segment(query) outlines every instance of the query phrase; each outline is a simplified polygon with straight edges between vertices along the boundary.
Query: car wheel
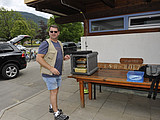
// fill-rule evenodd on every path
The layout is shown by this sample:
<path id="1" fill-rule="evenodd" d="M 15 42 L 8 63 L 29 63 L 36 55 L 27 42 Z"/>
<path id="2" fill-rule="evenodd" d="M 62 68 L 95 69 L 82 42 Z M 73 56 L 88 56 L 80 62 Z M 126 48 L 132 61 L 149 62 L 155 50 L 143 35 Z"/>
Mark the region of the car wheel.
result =
<path id="1" fill-rule="evenodd" d="M 17 65 L 15 64 L 9 63 L 11 64 L 6 64 L 2 69 L 2 75 L 5 79 L 9 79 L 17 77 L 17 76 L 19 73 L 19 69 Z"/>

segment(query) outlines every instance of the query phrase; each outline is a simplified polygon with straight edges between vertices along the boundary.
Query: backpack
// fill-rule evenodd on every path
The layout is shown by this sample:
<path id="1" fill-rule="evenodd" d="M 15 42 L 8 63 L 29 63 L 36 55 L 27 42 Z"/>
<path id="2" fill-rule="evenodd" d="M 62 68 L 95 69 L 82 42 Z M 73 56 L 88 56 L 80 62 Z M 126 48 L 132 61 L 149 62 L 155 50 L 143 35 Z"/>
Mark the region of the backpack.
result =
<path id="1" fill-rule="evenodd" d="M 154 77 L 152 78 L 156 77 L 160 77 L 160 65 L 146 65 L 141 67 L 140 66 L 139 71 L 143 71 L 144 73 L 144 77 L 147 78 Z"/>
<path id="2" fill-rule="evenodd" d="M 148 98 L 152 98 L 151 97 L 154 90 L 153 99 L 155 100 L 157 95 L 158 85 L 159 87 L 160 75 L 160 65 L 146 65 L 141 67 L 140 66 L 139 71 L 143 71 L 144 73 L 144 77 L 150 78 L 149 79 L 149 81 L 152 81 L 150 88 L 150 90 L 148 94 Z"/>
<path id="3" fill-rule="evenodd" d="M 144 78 L 148 78 L 149 77 L 146 73 L 146 68 L 147 70 L 148 65 L 144 65 L 146 66 L 141 66 L 138 71 L 140 71 L 144 72 Z"/>

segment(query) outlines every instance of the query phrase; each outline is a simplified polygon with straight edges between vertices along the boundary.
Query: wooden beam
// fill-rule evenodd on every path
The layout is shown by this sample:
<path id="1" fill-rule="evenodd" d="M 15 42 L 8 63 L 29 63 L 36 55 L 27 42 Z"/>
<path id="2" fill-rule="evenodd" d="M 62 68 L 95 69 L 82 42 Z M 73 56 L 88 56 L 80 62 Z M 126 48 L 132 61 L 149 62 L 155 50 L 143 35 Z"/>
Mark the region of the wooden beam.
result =
<path id="1" fill-rule="evenodd" d="M 68 4 L 68 5 L 78 9 L 81 11 L 85 12 L 86 10 L 86 9 L 85 5 L 81 2 L 81 3 L 74 0 L 65 0 L 66 2 L 64 3 Z"/>
<path id="2" fill-rule="evenodd" d="M 151 2 L 153 0 L 143 0 L 146 2 Z"/>
<path id="3" fill-rule="evenodd" d="M 112 8 L 116 7 L 115 6 L 115 0 L 101 0 L 104 4 Z"/>
<path id="4" fill-rule="evenodd" d="M 156 11 L 160 10 L 160 1 L 156 2 L 152 2 L 148 4 L 142 4 L 133 6 L 129 6 L 118 8 L 114 8 L 106 10 L 93 12 L 89 13 L 85 13 L 86 19 L 91 19 L 100 18 L 113 16 L 122 15 L 136 13 L 145 12 L 152 11 Z M 82 14 L 74 14 L 76 15 L 72 15 L 65 17 L 60 17 L 55 19 L 56 23 L 61 24 L 75 22 L 83 22 L 84 20 L 84 18 Z"/>
<path id="5" fill-rule="evenodd" d="M 79 14 L 75 14 L 77 15 L 72 15 L 65 17 L 61 17 L 55 18 L 55 22 L 58 24 L 63 24 L 77 22 L 83 22 L 84 20 L 83 15 Z"/>
<path id="6" fill-rule="evenodd" d="M 84 36 L 87 36 L 89 33 L 89 21 L 88 20 L 84 20 Z"/>
<path id="7" fill-rule="evenodd" d="M 116 31 L 102 32 L 92 33 L 88 33 L 87 37 L 88 36 L 93 36 L 104 35 L 108 35 L 121 34 L 127 34 L 138 33 L 142 33 L 155 32 L 160 32 L 160 28 L 149 28 L 147 29 L 142 29 L 128 30 Z"/>
<path id="8" fill-rule="evenodd" d="M 60 10 L 64 7 L 52 7 L 52 3 L 51 5 L 44 5 L 46 4 L 42 5 L 38 5 L 37 3 L 36 8 L 36 10 L 39 11 L 45 12 L 55 15 L 61 16 L 65 16 L 66 15 L 67 17 L 68 13 L 72 14 L 70 13 L 75 14 L 71 12 L 73 11 L 71 11 L 67 10 L 69 9 L 62 11 Z M 56 14 L 56 13 L 60 13 L 60 14 Z M 59 15 L 61 14 L 65 14 L 63 15 Z"/>
<path id="9" fill-rule="evenodd" d="M 26 4 L 37 1 L 39 0 L 24 0 L 24 3 Z"/>
<path id="10" fill-rule="evenodd" d="M 33 5 L 31 4 L 35 3 L 33 4 L 43 2 L 45 0 L 24 0 L 24 3 L 28 5 Z"/>

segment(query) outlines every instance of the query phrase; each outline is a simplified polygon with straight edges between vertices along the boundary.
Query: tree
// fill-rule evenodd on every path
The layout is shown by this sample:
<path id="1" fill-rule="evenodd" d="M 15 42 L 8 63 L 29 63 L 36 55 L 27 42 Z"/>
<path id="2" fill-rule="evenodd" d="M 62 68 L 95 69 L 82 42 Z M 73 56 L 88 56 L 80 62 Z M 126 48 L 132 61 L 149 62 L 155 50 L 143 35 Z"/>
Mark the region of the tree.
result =
<path id="1" fill-rule="evenodd" d="M 48 26 L 55 24 L 59 26 L 60 30 L 60 32 L 59 39 L 63 42 L 67 42 L 71 41 L 76 42 L 80 41 L 80 37 L 83 36 L 83 28 L 81 22 L 70 23 L 66 24 L 56 24 L 55 22 L 55 18 L 58 16 L 52 16 L 48 21 Z"/>
<path id="2" fill-rule="evenodd" d="M 47 31 L 47 26 L 44 22 L 44 21 L 41 20 L 40 23 L 40 27 L 39 25 L 40 29 L 39 28 L 38 33 L 36 37 L 37 38 L 41 39 L 41 42 L 45 40 L 48 34 Z"/>
<path id="3" fill-rule="evenodd" d="M 29 34 L 29 30 L 30 32 L 27 22 L 24 20 L 18 20 L 14 21 L 13 27 L 10 32 L 11 32 L 11 37 L 16 37 L 14 36 L 22 35 Z"/>
<path id="4" fill-rule="evenodd" d="M 13 27 L 14 23 L 13 25 L 14 21 L 19 20 L 23 20 L 23 19 L 20 14 L 14 11 L 13 10 L 9 11 L 2 7 L 1 9 L 0 7 L 0 29 L 1 27 L 0 32 L 0 37 L 2 38 L 6 38 L 8 40 L 12 38 L 11 35 L 11 31 Z"/>
<path id="5" fill-rule="evenodd" d="M 34 20 L 28 19 L 30 20 L 26 20 L 28 25 L 29 30 L 28 35 L 29 35 L 33 38 L 35 38 L 37 34 L 38 28 L 38 24 L 33 21 Z"/>
<path id="6" fill-rule="evenodd" d="M 33 39 L 36 35 L 36 32 L 38 28 L 38 25 L 31 20 L 27 20 L 21 16 L 21 14 L 12 10 L 10 11 L 9 11 L 4 8 L 0 8 L 0 38 L 4 38 L 8 40 L 10 40 L 12 38 L 22 34 L 26 34 L 31 36 Z"/>
<path id="7" fill-rule="evenodd" d="M 13 27 L 11 31 L 11 36 L 12 38 L 17 36 L 20 35 L 30 35 L 31 37 L 32 38 L 30 39 L 35 38 L 37 29 L 38 29 L 38 25 L 37 24 L 32 21 L 34 20 L 27 20 L 23 19 L 25 20 L 16 20 L 14 23 Z M 21 41 L 22 46 L 23 44 L 24 43 L 26 39 L 25 39 Z"/>

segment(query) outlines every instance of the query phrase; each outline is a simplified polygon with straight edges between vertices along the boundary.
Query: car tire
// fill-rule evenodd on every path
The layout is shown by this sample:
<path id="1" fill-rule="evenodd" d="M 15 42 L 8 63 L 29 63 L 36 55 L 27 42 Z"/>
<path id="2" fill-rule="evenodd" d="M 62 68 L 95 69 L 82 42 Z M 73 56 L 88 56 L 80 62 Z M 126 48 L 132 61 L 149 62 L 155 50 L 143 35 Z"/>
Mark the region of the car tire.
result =
<path id="1" fill-rule="evenodd" d="M 19 73 L 19 69 L 17 65 L 12 63 L 8 63 L 10 64 L 6 64 L 2 69 L 2 75 L 4 79 L 9 79 L 17 77 Z"/>

